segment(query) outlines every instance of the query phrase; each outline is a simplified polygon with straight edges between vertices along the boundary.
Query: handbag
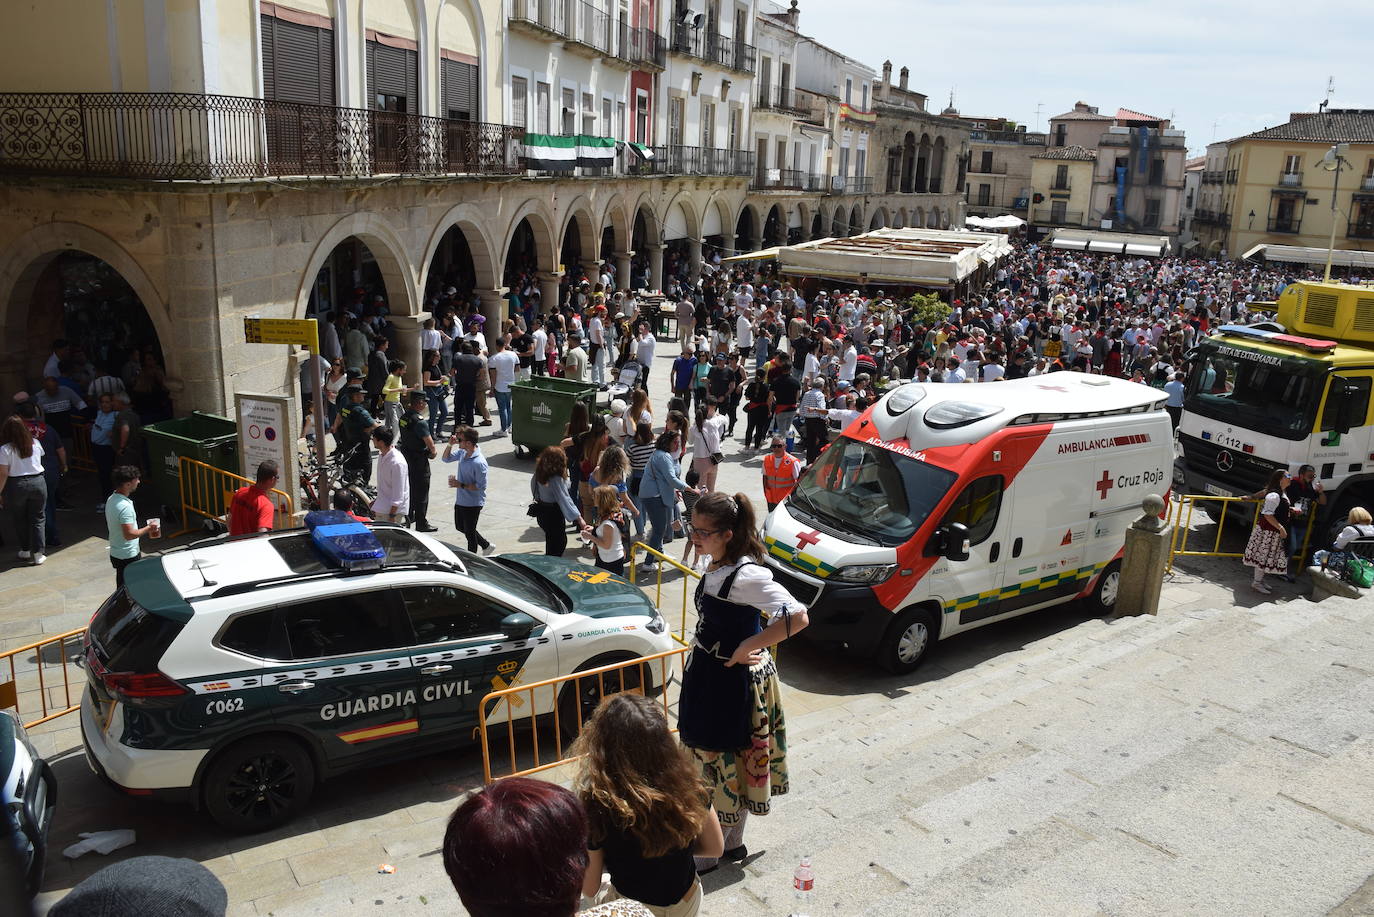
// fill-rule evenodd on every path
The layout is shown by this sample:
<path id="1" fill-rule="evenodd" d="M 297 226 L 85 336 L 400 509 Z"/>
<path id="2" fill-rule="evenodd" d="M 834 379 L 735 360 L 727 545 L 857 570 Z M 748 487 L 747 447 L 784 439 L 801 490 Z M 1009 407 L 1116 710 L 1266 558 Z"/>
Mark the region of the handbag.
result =
<path id="1" fill-rule="evenodd" d="M 1374 587 L 1374 564 L 1369 560 L 1359 556 L 1351 556 L 1347 561 L 1347 573 L 1349 581 L 1354 585 L 1361 588 L 1369 588 Z"/>
<path id="2" fill-rule="evenodd" d="M 527 516 L 532 517 L 537 517 L 539 512 L 539 502 L 533 501 L 527 506 Z"/>
<path id="3" fill-rule="evenodd" d="M 713 465 L 718 465 L 722 463 L 724 459 L 723 453 L 716 451 L 710 454 L 709 458 Z"/>

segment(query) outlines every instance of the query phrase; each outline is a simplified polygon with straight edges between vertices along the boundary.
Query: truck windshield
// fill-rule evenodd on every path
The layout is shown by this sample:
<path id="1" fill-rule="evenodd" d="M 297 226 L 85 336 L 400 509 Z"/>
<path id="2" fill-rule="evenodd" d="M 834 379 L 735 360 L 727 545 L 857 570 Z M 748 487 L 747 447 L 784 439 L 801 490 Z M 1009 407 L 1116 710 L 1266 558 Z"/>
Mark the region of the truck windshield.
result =
<path id="1" fill-rule="evenodd" d="M 955 473 L 885 448 L 841 436 L 836 439 L 801 479 L 789 503 L 789 508 L 862 539 L 885 545 L 898 545 L 910 538 L 924 522 L 957 478 Z"/>
<path id="2" fill-rule="evenodd" d="M 1315 413 L 1325 381 L 1326 367 L 1323 363 L 1232 346 L 1211 339 L 1198 346 L 1186 390 L 1185 409 L 1205 417 L 1259 432 L 1268 432 L 1290 440 L 1302 440 L 1313 432 Z"/>

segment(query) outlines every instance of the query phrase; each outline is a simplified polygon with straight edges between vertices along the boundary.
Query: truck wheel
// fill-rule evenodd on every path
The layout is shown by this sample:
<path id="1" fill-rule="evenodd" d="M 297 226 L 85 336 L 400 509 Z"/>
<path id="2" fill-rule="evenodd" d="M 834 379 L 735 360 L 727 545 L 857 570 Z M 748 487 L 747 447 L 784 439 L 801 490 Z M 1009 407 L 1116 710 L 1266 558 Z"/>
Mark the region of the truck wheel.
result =
<path id="1" fill-rule="evenodd" d="M 604 698 L 619 693 L 640 691 L 642 674 L 640 666 L 571 680 L 565 683 L 559 694 L 558 703 L 559 727 L 565 739 L 575 739 L 580 733 L 582 724 L 590 718 Z M 629 654 L 617 654 L 590 660 L 579 667 L 577 671 L 583 671 L 630 660 L 636 657 Z"/>
<path id="2" fill-rule="evenodd" d="M 1120 561 L 1113 561 L 1101 573 L 1093 590 L 1088 599 L 1091 608 L 1098 614 L 1105 615 L 1111 613 L 1114 608 L 1119 594 L 1121 583 Z"/>
<path id="3" fill-rule="evenodd" d="M 206 809 L 215 821 L 229 830 L 241 833 L 260 832 L 284 823 L 296 816 L 309 800 L 315 783 L 315 768 L 310 756 L 297 742 L 284 736 L 245 739 L 228 747 L 216 757 L 204 778 L 204 798 Z"/>
<path id="4" fill-rule="evenodd" d="M 935 621 L 930 611 L 922 608 L 913 608 L 902 612 L 889 627 L 878 649 L 878 662 L 893 674 L 903 675 L 914 671 L 925 658 L 938 633 Z"/>

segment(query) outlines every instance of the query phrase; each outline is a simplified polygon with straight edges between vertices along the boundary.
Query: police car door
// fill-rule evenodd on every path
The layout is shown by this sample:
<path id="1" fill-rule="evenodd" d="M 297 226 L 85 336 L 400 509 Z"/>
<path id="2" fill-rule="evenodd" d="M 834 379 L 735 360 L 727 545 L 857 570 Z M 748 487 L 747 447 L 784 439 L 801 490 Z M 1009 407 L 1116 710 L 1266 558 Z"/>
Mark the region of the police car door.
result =
<path id="1" fill-rule="evenodd" d="M 387 589 L 345 591 L 335 590 L 326 595 L 277 607 L 274 612 L 282 643 L 284 660 L 270 663 L 264 672 L 264 685 L 270 688 L 277 720 L 315 736 L 329 766 L 344 766 L 357 759 L 411 741 L 418 731 L 418 677 L 410 662 L 409 631 L 394 591 Z"/>
<path id="2" fill-rule="evenodd" d="M 544 633 L 545 625 L 526 612 L 452 584 L 408 586 L 398 590 L 415 636 L 410 660 L 418 675 L 421 734 L 425 739 L 469 728 L 477 723 L 479 704 L 488 693 L 522 682 L 552 676 L 551 666 L 557 654 Z M 529 679 L 526 664 L 539 647 L 544 647 L 541 673 Z M 518 693 L 511 698 L 513 717 L 529 715 L 531 705 Z"/>
<path id="3" fill-rule="evenodd" d="M 1003 505 L 1003 495 L 1007 483 L 1001 474 L 992 474 L 969 480 L 941 521 L 941 527 L 960 522 L 968 528 L 969 557 L 962 561 L 940 561 L 934 569 L 935 580 L 931 586 L 943 599 L 942 638 L 998 614 L 1003 573 L 1008 552 L 1009 513 Z"/>

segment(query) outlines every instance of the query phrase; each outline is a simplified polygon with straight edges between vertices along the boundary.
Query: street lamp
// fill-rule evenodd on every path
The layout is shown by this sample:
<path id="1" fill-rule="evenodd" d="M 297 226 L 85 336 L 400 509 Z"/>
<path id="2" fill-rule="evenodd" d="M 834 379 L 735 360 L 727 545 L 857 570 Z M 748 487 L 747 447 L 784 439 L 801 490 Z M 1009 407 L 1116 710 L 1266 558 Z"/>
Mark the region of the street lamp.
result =
<path id="1" fill-rule="evenodd" d="M 1337 198 L 1339 177 L 1342 166 L 1346 161 L 1343 156 L 1349 149 L 1349 143 L 1337 143 L 1328 150 L 1320 162 L 1322 168 L 1333 173 L 1333 192 L 1331 200 L 1331 227 L 1328 254 L 1326 261 L 1323 282 L 1329 283 L 1330 279 L 1336 229 L 1337 209 Z"/>
<path id="2" fill-rule="evenodd" d="M 1252 230 L 1254 221 L 1256 216 L 1256 212 L 1252 209 L 1248 215 L 1249 222 L 1248 229 Z"/>

